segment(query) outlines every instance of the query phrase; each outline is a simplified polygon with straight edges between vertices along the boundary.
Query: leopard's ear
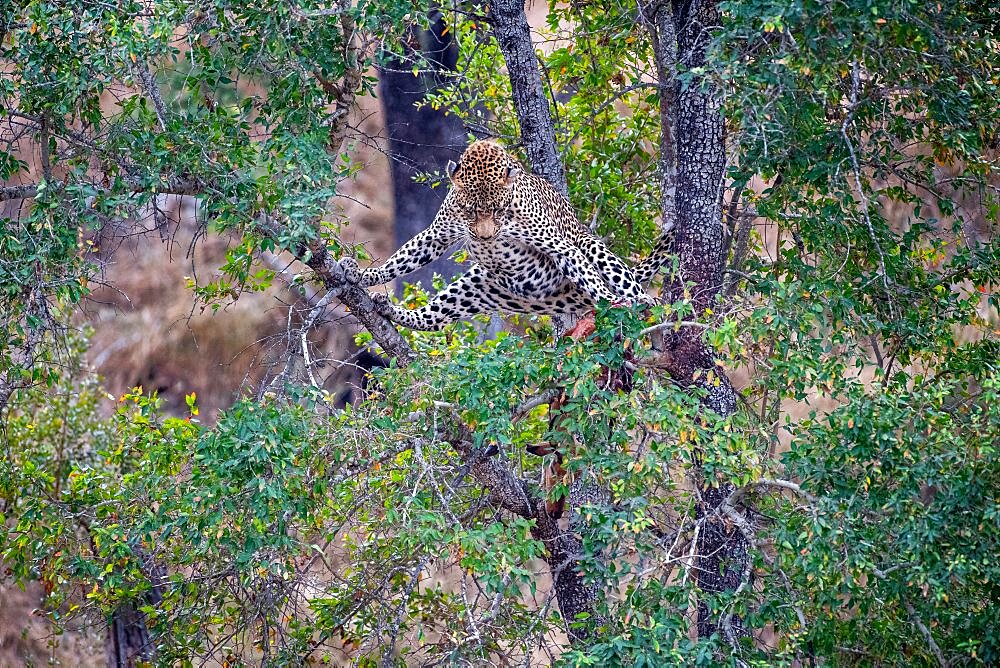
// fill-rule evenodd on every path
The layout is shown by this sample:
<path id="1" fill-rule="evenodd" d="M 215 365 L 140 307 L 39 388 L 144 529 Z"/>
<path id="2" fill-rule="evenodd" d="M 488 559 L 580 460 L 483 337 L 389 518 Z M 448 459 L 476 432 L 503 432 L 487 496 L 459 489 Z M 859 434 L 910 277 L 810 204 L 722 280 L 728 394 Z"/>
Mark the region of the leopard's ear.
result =
<path id="1" fill-rule="evenodd" d="M 448 160 L 446 167 L 446 172 L 449 178 L 454 181 L 458 166 L 453 160 Z"/>
<path id="2" fill-rule="evenodd" d="M 522 169 L 517 165 L 513 164 L 508 166 L 505 181 L 506 185 L 510 186 L 520 173 Z"/>

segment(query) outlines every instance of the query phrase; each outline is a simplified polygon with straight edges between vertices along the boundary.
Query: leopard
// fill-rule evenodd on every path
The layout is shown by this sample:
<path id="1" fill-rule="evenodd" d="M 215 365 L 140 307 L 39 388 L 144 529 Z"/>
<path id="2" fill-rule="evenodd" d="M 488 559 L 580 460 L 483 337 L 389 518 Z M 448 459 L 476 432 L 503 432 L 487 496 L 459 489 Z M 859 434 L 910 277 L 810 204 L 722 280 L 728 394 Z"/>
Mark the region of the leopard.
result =
<path id="1" fill-rule="evenodd" d="M 432 223 L 393 253 L 384 264 L 361 271 L 353 257 L 340 260 L 347 281 L 362 287 L 381 286 L 431 263 L 460 241 L 472 262 L 468 270 L 418 309 L 403 308 L 381 294 L 373 295 L 377 311 L 395 323 L 413 330 L 434 331 L 456 321 L 498 311 L 532 315 L 548 315 L 568 323 L 587 315 L 602 301 L 617 305 L 650 305 L 654 302 L 644 287 L 668 260 L 669 245 L 662 236 L 651 256 L 635 267 L 627 265 L 594 232 L 580 223 L 568 199 L 545 179 L 530 172 L 496 140 L 477 140 L 468 146 L 457 163 L 450 160 L 445 170 L 451 186 Z"/>

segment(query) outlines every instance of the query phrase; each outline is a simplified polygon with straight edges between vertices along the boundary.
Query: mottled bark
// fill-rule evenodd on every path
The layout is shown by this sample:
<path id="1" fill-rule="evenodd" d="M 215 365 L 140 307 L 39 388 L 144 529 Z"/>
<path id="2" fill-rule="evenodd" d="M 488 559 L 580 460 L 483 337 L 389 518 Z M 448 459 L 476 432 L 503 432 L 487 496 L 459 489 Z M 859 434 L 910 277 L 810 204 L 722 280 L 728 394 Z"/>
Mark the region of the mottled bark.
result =
<path id="1" fill-rule="evenodd" d="M 724 126 L 721 111 L 721 93 L 707 78 L 696 76 L 678 90 L 676 119 L 677 173 L 677 206 L 676 250 L 680 259 L 681 281 L 691 286 L 691 296 L 697 314 L 711 307 L 721 288 L 727 248 L 722 218 L 722 198 L 725 161 Z M 700 480 L 700 497 L 697 507 L 697 518 L 704 521 L 697 548 L 698 559 L 697 580 L 699 588 L 708 594 L 737 590 L 746 572 L 749 557 L 747 540 L 738 528 L 723 520 L 719 508 L 735 489 L 729 482 L 713 486 L 716 481 Z M 695 328 L 682 328 L 671 342 L 671 374 L 683 386 L 700 385 L 706 392 L 705 407 L 725 417 L 736 411 L 736 392 Z M 711 33 L 719 19 L 716 0 L 683 0 L 672 4 L 677 41 L 677 61 L 686 72 L 704 66 Z M 723 628 L 702 598 L 698 606 L 698 635 L 704 639 L 721 630 L 728 641 L 733 643 L 748 633 L 738 618 Z M 665 63 L 657 69 L 662 71 L 671 64 Z"/>
<path id="2" fill-rule="evenodd" d="M 455 69 L 458 55 L 457 46 L 445 29 L 445 21 L 439 16 L 428 29 L 413 29 L 409 52 L 381 67 L 379 73 L 381 98 L 384 108 L 395 209 L 394 234 L 397 248 L 430 225 L 447 192 L 446 188 L 431 188 L 428 184 L 415 182 L 414 177 L 422 172 L 443 171 L 449 159 L 457 161 L 466 144 L 465 128 L 459 119 L 429 105 L 420 105 L 427 93 L 445 81 Z M 412 273 L 404 280 L 430 288 L 434 272 L 448 279 L 462 272 L 459 266 L 445 256 Z M 429 68 L 414 76 L 412 70 L 414 64 Z"/>
<path id="3" fill-rule="evenodd" d="M 564 168 L 557 148 L 551 110 L 542 83 L 542 75 L 531 38 L 522 0 L 500 0 L 490 5 L 493 30 L 506 62 L 523 143 L 534 173 L 545 178 L 564 194 L 568 193 Z M 533 536 L 544 543 L 547 549 L 546 559 L 552 574 L 557 600 L 570 637 L 575 643 L 587 639 L 599 620 L 593 615 L 602 594 L 598 586 L 584 584 L 578 561 L 583 552 L 583 544 L 579 534 L 579 518 L 575 510 L 594 491 L 581 485 L 572 485 L 567 503 L 572 530 L 567 532 L 560 529 L 556 518 L 549 515 L 543 499 L 535 499 Z M 582 612 L 590 615 L 588 622 L 576 628 L 569 627 Z"/>
<path id="4" fill-rule="evenodd" d="M 133 605 L 127 604 L 115 611 L 109 624 L 106 641 L 106 659 L 108 668 L 132 668 L 150 663 L 154 657 L 154 647 L 145 624 L 145 618 Z"/>
<path id="5" fill-rule="evenodd" d="M 720 92 L 703 77 L 694 77 L 678 92 L 677 127 L 677 206 L 679 223 L 676 233 L 676 248 L 680 257 L 683 281 L 695 283 L 692 295 L 696 310 L 700 311 L 710 306 L 721 286 L 725 259 L 725 238 L 722 217 L 721 199 L 724 173 L 725 155 Z M 675 22 L 677 34 L 679 63 L 688 71 L 705 65 L 705 54 L 713 27 L 718 24 L 718 12 L 714 0 L 675 3 Z"/>
<path id="6" fill-rule="evenodd" d="M 579 529 L 566 531 L 560 528 L 558 519 L 549 514 L 544 500 L 532 492 L 531 488 L 503 465 L 502 461 L 494 456 L 487 457 L 471 453 L 471 434 L 465 433 L 464 443 L 458 446 L 476 459 L 471 470 L 473 477 L 486 488 L 492 502 L 511 513 L 533 520 L 532 537 L 545 545 L 547 552 L 545 557 L 551 574 L 559 608 L 567 627 L 567 633 L 575 643 L 589 637 L 597 620 L 593 615 L 601 594 L 598 586 L 584 584 L 579 568 L 579 560 L 584 551 Z M 571 486 L 569 504 L 574 507 L 589 499 L 583 497 L 592 495 L 592 489 L 587 485 L 576 483 Z M 575 628 L 572 624 L 582 612 L 592 616 L 589 620 Z"/>
<path id="7" fill-rule="evenodd" d="M 641 7 L 644 19 L 649 30 L 657 73 L 660 101 L 660 120 L 661 132 L 658 162 L 661 191 L 661 235 L 650 257 L 663 257 L 673 253 L 675 241 L 675 230 L 677 219 L 677 184 L 678 180 L 677 129 L 677 116 L 679 85 L 677 77 L 678 45 L 672 5 L 669 0 L 653 0 Z"/>
<path id="8" fill-rule="evenodd" d="M 578 530 L 562 531 L 557 520 L 548 515 L 543 502 L 537 506 L 536 522 L 532 530 L 532 537 L 544 543 L 547 549 L 546 560 L 553 579 L 553 585 L 561 613 L 571 640 L 577 642 L 589 639 L 600 620 L 594 617 L 595 609 L 603 593 L 598 586 L 584 584 L 578 561 L 584 552 L 583 543 Z M 572 626 L 582 612 L 590 616 L 586 621 L 579 622 L 577 627 Z M 569 503 L 574 506 L 579 505 L 571 489 Z M 575 523 L 571 516 L 571 525 Z"/>
<path id="9" fill-rule="evenodd" d="M 151 665 L 155 656 L 155 647 L 146 624 L 145 617 L 134 602 L 127 602 L 120 605 L 111 616 L 106 637 L 106 659 L 108 668 L 134 668 L 138 666 Z M 155 563 L 151 554 L 142 548 L 137 548 L 137 555 L 143 563 L 143 569 L 152 584 L 150 588 L 141 599 L 141 604 L 156 607 L 162 603 L 163 591 L 161 583 L 165 575 L 164 569 Z"/>
<path id="10" fill-rule="evenodd" d="M 558 190 L 565 195 L 568 191 L 564 168 L 557 149 L 553 119 L 543 84 L 541 71 L 531 38 L 529 25 L 524 10 L 524 0 L 498 0 L 490 4 L 493 31 L 505 60 L 512 89 L 513 102 L 519 123 L 521 137 L 533 172 L 545 178 Z"/>
<path id="11" fill-rule="evenodd" d="M 716 481 L 704 479 L 696 460 L 695 474 L 699 495 L 696 507 L 696 519 L 702 522 L 702 528 L 698 535 L 696 576 L 699 589 L 710 595 L 737 590 L 747 572 L 750 557 L 747 539 L 737 526 L 725 519 L 719 508 L 733 495 L 735 488 L 732 484 L 724 482 L 715 486 Z M 670 354 L 664 358 L 666 370 L 676 382 L 687 388 L 698 388 L 705 392 L 703 403 L 705 408 L 723 416 L 733 415 L 737 407 L 737 396 L 732 384 L 715 362 L 714 356 L 691 327 L 687 333 L 682 329 L 670 343 Z M 707 638 L 720 630 L 720 619 L 711 613 L 704 599 L 698 601 L 698 619 L 697 628 L 699 637 Z M 732 643 L 749 634 L 740 619 L 734 616 L 723 635 Z"/>
<path id="12" fill-rule="evenodd" d="M 736 489 L 731 483 L 724 483 L 715 488 L 707 484 L 701 489 L 701 496 L 696 507 L 697 518 L 711 518 L 703 524 L 698 543 L 697 578 L 699 589 L 710 594 L 736 591 L 742 582 L 750 559 L 749 546 L 741 531 L 719 513 L 720 506 Z M 704 600 L 698 600 L 698 636 L 705 639 L 720 631 L 728 642 L 735 644 L 737 639 L 750 636 L 739 616 L 733 616 L 728 628 L 722 628 L 719 617 L 712 613 Z"/>

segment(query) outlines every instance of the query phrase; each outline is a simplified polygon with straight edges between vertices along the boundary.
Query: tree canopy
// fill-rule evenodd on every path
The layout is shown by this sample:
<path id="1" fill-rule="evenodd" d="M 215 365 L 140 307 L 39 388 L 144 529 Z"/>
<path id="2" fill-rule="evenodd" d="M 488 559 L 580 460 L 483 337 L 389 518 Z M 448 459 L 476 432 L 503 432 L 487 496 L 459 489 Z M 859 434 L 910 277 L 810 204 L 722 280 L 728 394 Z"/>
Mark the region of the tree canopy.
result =
<path id="1" fill-rule="evenodd" d="M 294 665 L 324 661 L 362 664 L 761 665 L 960 665 L 1000 661 L 1000 460 L 999 46 L 995 10 L 985 2 L 702 0 L 550 3 L 530 32 L 523 3 L 263 2 L 1 0 L 0 25 L 0 559 L 14 581 L 45 583 L 45 612 L 56 629 L 97 619 L 129 659 L 159 664 Z M 675 250 L 650 311 L 601 304 L 592 337 L 565 339 L 546 318 L 509 318 L 503 332 L 486 337 L 485 317 L 432 333 L 398 330 L 376 312 L 366 292 L 346 282 L 338 257 L 371 258 L 341 235 L 352 223 L 329 203 L 366 166 L 353 149 L 367 138 L 350 115 L 360 100 L 377 95 L 376 65 L 408 63 L 416 75 L 442 66 L 406 46 L 416 31 L 442 21 L 458 50 L 456 69 L 438 73 L 424 103 L 457 117 L 472 137 L 494 136 L 567 195 L 579 216 L 634 263 L 660 243 Z M 112 411 L 86 359 L 87 332 L 79 313 L 98 274 L 92 240 L 101 232 L 159 240 L 167 195 L 196 201 L 199 235 L 230 239 L 218 276 L 191 279 L 192 302 L 216 310 L 275 281 L 263 253 L 284 253 L 320 299 L 294 326 L 285 369 L 209 420 L 190 394 L 184 414 L 171 415 L 142 387 L 117 398 Z M 357 341 L 388 361 L 370 374 L 364 398 L 344 407 L 314 373 L 307 336 L 341 302 L 357 325 Z M 408 287 L 403 301 L 420 304 L 426 292 Z M 448 187 L 442 174 L 428 173 L 427 187 Z"/>

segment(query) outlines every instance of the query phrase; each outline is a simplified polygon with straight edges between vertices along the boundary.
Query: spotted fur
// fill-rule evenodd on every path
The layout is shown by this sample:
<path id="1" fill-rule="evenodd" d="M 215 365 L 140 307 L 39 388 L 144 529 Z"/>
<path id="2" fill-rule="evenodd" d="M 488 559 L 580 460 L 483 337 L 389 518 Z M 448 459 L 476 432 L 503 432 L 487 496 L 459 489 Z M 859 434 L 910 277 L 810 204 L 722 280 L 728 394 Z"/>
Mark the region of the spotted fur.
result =
<path id="1" fill-rule="evenodd" d="M 576 318 L 592 309 L 597 301 L 651 303 L 643 287 L 663 263 L 663 257 L 651 257 L 634 270 L 609 250 L 600 238 L 579 223 L 568 200 L 543 179 L 529 173 L 497 143 L 478 140 L 469 146 L 457 165 L 448 165 L 452 186 L 432 224 L 400 248 L 383 266 L 359 272 L 353 259 L 342 260 L 348 280 L 364 286 L 382 285 L 432 262 L 459 240 L 465 245 L 474 264 L 423 307 L 409 311 L 378 295 L 377 305 L 383 314 L 403 326 L 420 330 L 436 330 L 453 321 L 496 310 Z"/>

